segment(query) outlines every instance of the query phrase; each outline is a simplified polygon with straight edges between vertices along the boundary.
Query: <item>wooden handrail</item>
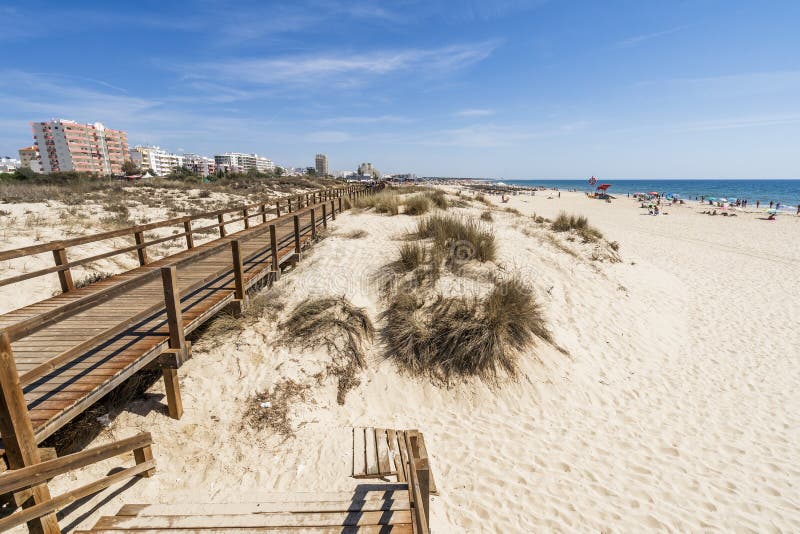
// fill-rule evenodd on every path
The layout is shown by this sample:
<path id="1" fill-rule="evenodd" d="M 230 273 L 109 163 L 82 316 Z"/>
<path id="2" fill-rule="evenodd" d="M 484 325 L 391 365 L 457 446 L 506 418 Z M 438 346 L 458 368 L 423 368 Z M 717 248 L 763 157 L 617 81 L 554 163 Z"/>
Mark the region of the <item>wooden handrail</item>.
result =
<path id="1" fill-rule="evenodd" d="M 150 433 L 145 432 L 125 439 L 39 463 L 22 468 L 8 471 L 0 475 L 0 495 L 16 491 L 40 484 L 45 483 L 56 476 L 132 451 L 152 444 L 152 437 Z"/>
<path id="2" fill-rule="evenodd" d="M 0 261 L 4 261 L 70 247 L 113 238 L 131 235 L 137 232 L 142 232 L 158 228 L 182 224 L 187 221 L 214 217 L 235 212 L 241 213 L 243 209 L 247 209 L 260 206 L 264 201 L 251 204 L 207 212 L 154 222 L 85 236 L 81 236 L 65 240 L 61 240 L 35 245 L 0 251 Z M 256 213 L 251 216 L 257 216 L 261 213 Z M 331 188 L 335 190 L 341 188 Z"/>
<path id="3" fill-rule="evenodd" d="M 138 267 L 145 270 L 132 278 L 123 281 L 116 285 L 101 289 L 63 305 L 8 326 L 6 330 L 12 342 L 64 318 L 84 310 L 89 307 L 106 301 L 124 292 L 135 288 L 157 277 L 158 270 L 149 267 Z M 230 235 L 223 239 L 221 238 L 188 251 L 184 251 L 180 254 L 190 254 L 182 258 L 165 264 L 179 266 L 196 261 L 214 253 L 228 245 Z M 260 224 L 249 229 L 246 234 L 239 237 L 243 241 L 248 241 L 268 231 L 268 224 Z"/>

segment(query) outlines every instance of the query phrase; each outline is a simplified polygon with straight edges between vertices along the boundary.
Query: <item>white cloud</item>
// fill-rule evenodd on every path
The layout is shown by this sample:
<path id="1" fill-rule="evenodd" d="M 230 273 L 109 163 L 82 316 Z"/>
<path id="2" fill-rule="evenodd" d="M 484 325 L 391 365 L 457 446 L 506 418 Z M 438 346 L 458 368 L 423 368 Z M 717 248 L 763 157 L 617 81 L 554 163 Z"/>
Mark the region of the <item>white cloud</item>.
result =
<path id="1" fill-rule="evenodd" d="M 683 25 L 660 31 L 647 34 L 643 34 L 631 37 L 618 42 L 615 46 L 622 48 L 632 47 L 642 42 L 668 35 L 681 31 L 689 27 L 688 25 Z"/>
<path id="2" fill-rule="evenodd" d="M 390 50 L 359 54 L 323 54 L 244 59 L 233 58 L 187 66 L 183 64 L 175 68 L 184 73 L 187 78 L 202 78 L 202 73 L 209 73 L 209 76 L 259 85 L 269 85 L 284 84 L 304 86 L 322 83 L 362 83 L 371 77 L 409 71 L 441 74 L 469 66 L 485 59 L 493 52 L 497 45 L 493 40 L 479 43 L 455 45 L 431 49 L 420 49 Z"/>
<path id="3" fill-rule="evenodd" d="M 406 117 L 394 115 L 381 115 L 379 116 L 349 116 L 333 117 L 319 120 L 319 123 L 324 124 L 364 124 L 387 123 L 408 123 L 413 122 L 413 119 Z"/>
<path id="4" fill-rule="evenodd" d="M 473 108 L 469 109 L 464 109 L 453 114 L 457 117 L 476 117 L 489 116 L 495 114 L 494 110 L 490 109 L 482 109 Z"/>

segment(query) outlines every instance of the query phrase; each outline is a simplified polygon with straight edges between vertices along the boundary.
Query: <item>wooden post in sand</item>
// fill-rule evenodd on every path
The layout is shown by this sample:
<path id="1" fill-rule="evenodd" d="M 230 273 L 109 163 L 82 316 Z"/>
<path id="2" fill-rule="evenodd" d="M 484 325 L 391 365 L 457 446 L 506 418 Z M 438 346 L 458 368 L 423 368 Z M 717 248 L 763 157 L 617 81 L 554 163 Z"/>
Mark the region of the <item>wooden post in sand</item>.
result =
<path id="1" fill-rule="evenodd" d="M 162 279 L 169 334 L 169 352 L 172 353 L 174 364 L 162 366 L 162 375 L 164 379 L 168 403 L 168 413 L 174 419 L 178 419 L 182 416 L 183 410 L 177 373 L 177 368 L 188 355 L 188 350 L 184 332 L 179 291 L 177 285 L 176 267 L 171 266 L 161 268 Z"/>
<path id="2" fill-rule="evenodd" d="M 294 215 L 293 219 L 294 227 L 294 233 L 295 253 L 298 259 L 301 252 L 300 227 L 299 215 Z"/>
<path id="3" fill-rule="evenodd" d="M 246 307 L 247 301 L 245 286 L 244 281 L 243 262 L 241 250 L 240 241 L 237 239 L 231 242 L 234 280 L 234 293 L 236 313 L 241 314 Z"/>
<path id="4" fill-rule="evenodd" d="M 74 290 L 74 284 L 69 267 L 65 269 L 58 271 L 58 275 L 62 291 L 64 293 Z M 56 266 L 61 266 L 68 263 L 67 258 L 66 251 L 64 248 L 60 248 L 52 251 Z"/>
<path id="5" fill-rule="evenodd" d="M 278 280 L 280 276 L 280 269 L 278 261 L 278 248 L 277 239 L 276 228 L 275 224 L 271 224 L 269 228 L 270 238 L 271 262 L 271 270 L 274 276 L 274 280 Z"/>
<path id="6" fill-rule="evenodd" d="M 326 203 L 322 203 L 321 207 L 322 211 L 322 222 L 323 228 L 327 229 L 327 205 Z"/>
<path id="7" fill-rule="evenodd" d="M 10 469 L 18 469 L 41 462 L 40 452 L 36 443 L 29 414 L 21 386 L 8 335 L 4 331 L 0 335 L 0 432 Z M 40 534 L 54 534 L 60 532 L 55 514 L 51 513 L 26 523 L 30 532 Z M 24 509 L 50 500 L 51 496 L 46 482 L 31 488 L 25 495 L 27 499 L 21 504 Z"/>
<path id="8" fill-rule="evenodd" d="M 224 220 L 224 215 L 219 213 L 218 218 L 218 223 L 220 235 L 221 238 L 226 237 L 226 232 Z"/>

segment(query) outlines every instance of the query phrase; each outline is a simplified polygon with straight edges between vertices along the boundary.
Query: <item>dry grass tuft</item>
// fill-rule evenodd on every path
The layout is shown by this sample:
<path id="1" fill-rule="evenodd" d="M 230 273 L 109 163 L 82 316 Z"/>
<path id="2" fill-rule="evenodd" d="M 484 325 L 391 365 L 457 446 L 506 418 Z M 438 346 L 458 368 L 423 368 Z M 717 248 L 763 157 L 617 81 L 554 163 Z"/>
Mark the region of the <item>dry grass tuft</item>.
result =
<path id="1" fill-rule="evenodd" d="M 493 216 L 491 212 L 492 211 L 485 211 L 481 213 L 480 219 L 484 221 L 489 222 L 493 221 Z"/>
<path id="2" fill-rule="evenodd" d="M 603 237 L 602 233 L 595 228 L 589 225 L 588 220 L 585 216 L 568 215 L 562 211 L 552 223 L 551 227 L 554 231 L 563 232 L 574 230 L 583 239 L 584 243 L 597 241 Z"/>
<path id="3" fill-rule="evenodd" d="M 269 429 L 286 438 L 294 437 L 294 430 L 291 425 L 290 412 L 293 405 L 306 400 L 310 385 L 298 383 L 290 379 L 286 379 L 276 384 L 271 392 L 267 391 L 256 393 L 247 400 L 247 407 L 243 416 L 243 427 L 259 430 Z"/>
<path id="4" fill-rule="evenodd" d="M 405 202 L 405 208 L 404 213 L 413 216 L 425 214 L 431 209 L 431 202 L 427 196 L 416 195 L 409 198 Z"/>
<path id="5" fill-rule="evenodd" d="M 484 298 L 450 297 L 439 297 L 431 306 L 425 306 L 421 298 L 405 293 L 396 294 L 383 314 L 386 324 L 380 332 L 389 356 L 410 372 L 430 376 L 447 383 L 458 377 L 476 376 L 491 382 L 497 382 L 502 373 L 514 377 L 517 372 L 517 361 L 519 353 L 533 344 L 536 337 L 550 342 L 551 338 L 540 308 L 531 290 L 518 279 L 497 282 L 491 293 Z"/>
<path id="6" fill-rule="evenodd" d="M 328 369 L 329 374 L 336 376 L 339 382 L 337 400 L 340 404 L 344 404 L 347 391 L 358 384 L 357 371 L 366 366 L 365 345 L 373 340 L 375 329 L 365 310 L 354 306 L 344 297 L 308 298 L 296 306 L 289 318 L 281 325 L 284 340 L 288 345 L 301 346 L 308 349 L 324 346 L 334 359 Z"/>
<path id="7" fill-rule="evenodd" d="M 421 238 L 432 238 L 434 244 L 433 256 L 445 258 L 450 262 L 461 263 L 474 259 L 481 262 L 494 261 L 497 252 L 494 233 L 475 219 L 448 215 L 432 215 L 420 221 L 417 226 L 417 236 Z"/>
<path id="8" fill-rule="evenodd" d="M 424 245 L 418 242 L 406 242 L 401 245 L 399 251 L 400 253 L 399 266 L 403 272 L 408 272 L 412 271 L 422 265 L 425 259 L 425 249 Z"/>
<path id="9" fill-rule="evenodd" d="M 385 213 L 391 215 L 397 215 L 401 204 L 399 196 L 396 191 L 390 190 L 385 190 L 378 193 L 357 198 L 354 203 L 354 207 L 364 209 L 373 208 L 378 213 Z"/>
<path id="10" fill-rule="evenodd" d="M 361 239 L 367 236 L 368 234 L 366 231 L 362 230 L 356 230 L 347 233 L 341 234 L 341 237 L 348 239 Z"/>
<path id="11" fill-rule="evenodd" d="M 445 194 L 443 190 L 435 190 L 426 194 L 427 199 L 428 198 L 433 205 L 440 209 L 446 209 L 449 207 L 449 203 Z"/>

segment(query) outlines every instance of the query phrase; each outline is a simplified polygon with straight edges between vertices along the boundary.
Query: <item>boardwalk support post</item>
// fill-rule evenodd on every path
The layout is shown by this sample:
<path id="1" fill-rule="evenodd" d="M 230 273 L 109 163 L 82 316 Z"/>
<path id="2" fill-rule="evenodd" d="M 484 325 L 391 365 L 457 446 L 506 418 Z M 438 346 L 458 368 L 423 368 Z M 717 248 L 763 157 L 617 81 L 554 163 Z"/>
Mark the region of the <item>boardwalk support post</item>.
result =
<path id="1" fill-rule="evenodd" d="M 328 204 L 324 203 L 321 205 L 322 213 L 322 222 L 323 228 L 327 229 L 327 205 Z"/>
<path id="2" fill-rule="evenodd" d="M 74 290 L 74 285 L 70 270 L 69 268 L 58 271 L 58 275 L 63 294 L 73 290 Z M 67 260 L 66 250 L 64 248 L 60 248 L 52 251 L 56 266 L 61 266 L 69 262 Z"/>
<path id="3" fill-rule="evenodd" d="M 275 224 L 271 224 L 269 228 L 270 238 L 271 264 L 271 271 L 273 275 L 273 280 L 278 280 L 281 274 L 280 267 L 278 261 L 278 249 L 276 229 Z"/>
<path id="4" fill-rule="evenodd" d="M 311 230 L 311 234 L 312 242 L 315 242 L 317 238 L 317 231 L 316 212 L 315 208 L 310 208 Z"/>
<path id="5" fill-rule="evenodd" d="M 0 335 L 0 432 L 10 468 L 17 469 L 36 464 L 41 463 L 40 452 L 36 443 L 29 414 L 21 386 L 8 335 L 3 331 Z M 50 513 L 27 523 L 30 533 L 53 534 L 60 532 L 55 514 Z M 22 508 L 28 508 L 51 499 L 48 486 L 45 482 L 26 491 Z"/>
<path id="6" fill-rule="evenodd" d="M 143 232 L 134 232 L 135 243 L 137 246 L 137 254 L 140 266 L 144 266 L 149 262 L 146 247 L 144 244 L 145 242 Z"/>
<path id="7" fill-rule="evenodd" d="M 336 217 L 336 212 L 335 201 L 333 200 L 331 200 L 331 219 L 335 221 Z"/>
<path id="8" fill-rule="evenodd" d="M 184 226 L 186 237 L 187 249 L 194 249 L 193 232 L 192 227 L 191 220 L 184 221 Z"/>
<path id="9" fill-rule="evenodd" d="M 219 214 L 218 217 L 218 223 L 220 235 L 221 238 L 226 237 L 226 232 L 224 218 L 223 214 Z"/>
<path id="10" fill-rule="evenodd" d="M 250 227 L 249 214 L 249 209 L 245 207 L 242 211 L 242 213 L 244 224 L 244 228 L 247 229 Z"/>
<path id="11" fill-rule="evenodd" d="M 295 256 L 293 259 L 295 262 L 300 260 L 301 249 L 300 228 L 300 219 L 298 215 L 294 215 L 293 218 L 294 230 L 294 234 Z"/>
<path id="12" fill-rule="evenodd" d="M 244 281 L 243 262 L 240 242 L 238 239 L 231 242 L 231 246 L 234 278 L 234 300 L 231 304 L 232 311 L 236 315 L 241 315 L 245 309 L 247 304 L 247 298 Z"/>
<path id="13" fill-rule="evenodd" d="M 167 398 L 169 415 L 174 419 L 178 419 L 182 416 L 183 410 L 177 373 L 177 367 L 189 357 L 189 348 L 185 339 L 180 299 L 177 283 L 176 268 L 171 266 L 161 268 L 162 279 L 169 332 L 169 352 L 175 355 L 175 366 L 167 365 L 162 366 L 162 374 L 164 379 Z"/>
<path id="14" fill-rule="evenodd" d="M 262 224 L 267 222 L 267 212 L 265 203 L 260 205 L 260 211 L 262 220 Z"/>

